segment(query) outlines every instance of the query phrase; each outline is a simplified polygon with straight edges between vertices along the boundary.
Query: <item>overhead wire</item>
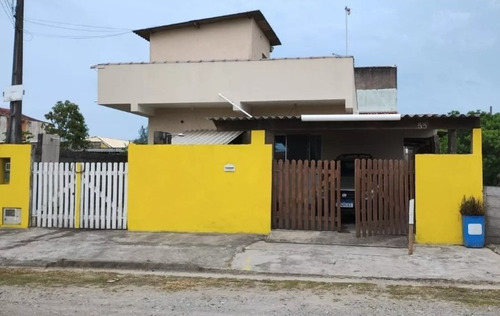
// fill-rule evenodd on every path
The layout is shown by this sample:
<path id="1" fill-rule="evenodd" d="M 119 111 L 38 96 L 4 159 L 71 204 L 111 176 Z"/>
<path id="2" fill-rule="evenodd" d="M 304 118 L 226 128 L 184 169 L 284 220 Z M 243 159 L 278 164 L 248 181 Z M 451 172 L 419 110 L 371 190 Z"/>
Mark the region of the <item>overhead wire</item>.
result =
<path id="1" fill-rule="evenodd" d="M 101 35 L 93 35 L 95 36 L 89 35 L 88 36 L 82 35 L 67 35 L 57 34 L 43 33 L 33 32 L 25 29 L 25 32 L 34 36 L 44 37 L 51 38 L 72 39 L 92 39 L 105 38 L 119 36 L 131 33 L 129 31 L 120 33 Z"/>
<path id="2" fill-rule="evenodd" d="M 83 27 L 87 28 L 106 29 L 110 30 L 131 31 L 131 29 L 124 28 L 120 28 L 104 26 L 100 26 L 84 24 L 79 24 L 64 22 L 49 20 L 40 19 L 36 19 L 30 18 L 32 19 L 25 19 L 25 21 L 31 22 L 35 22 L 51 24 L 60 25 L 66 25 Z"/>
<path id="3" fill-rule="evenodd" d="M 12 12 L 12 8 L 10 9 L 11 13 L 9 13 L 9 5 L 6 1 L 8 0 L 2 0 L 4 1 L 0 1 L 0 5 L 1 5 L 4 12 L 7 16 L 9 20 L 13 27 L 15 27 L 15 23 L 14 18 Z"/>
<path id="4" fill-rule="evenodd" d="M 119 30 L 124 31 L 125 29 L 109 29 L 103 30 L 105 29 L 100 30 L 96 29 L 88 29 L 69 27 L 53 25 L 47 23 L 37 22 L 25 19 L 25 21 L 31 24 L 34 24 L 48 27 L 52 28 L 68 30 L 72 30 L 84 32 L 92 32 L 109 33 L 113 32 L 115 33 Z M 129 31 L 131 30 L 126 30 Z"/>
<path id="5" fill-rule="evenodd" d="M 73 32 L 73 34 L 55 33 L 38 32 L 38 31 L 33 32 L 25 28 L 24 31 L 29 35 L 49 38 L 72 39 L 82 40 L 89 39 L 93 39 L 113 37 L 129 34 L 132 30 L 128 29 L 104 26 L 100 26 L 84 24 L 69 23 L 65 22 L 48 20 L 31 18 L 25 18 L 24 21 L 31 24 L 38 25 L 43 27 L 64 30 L 82 32 L 87 34 L 77 34 Z M 89 33 L 102 33 L 97 35 L 87 35 Z"/>

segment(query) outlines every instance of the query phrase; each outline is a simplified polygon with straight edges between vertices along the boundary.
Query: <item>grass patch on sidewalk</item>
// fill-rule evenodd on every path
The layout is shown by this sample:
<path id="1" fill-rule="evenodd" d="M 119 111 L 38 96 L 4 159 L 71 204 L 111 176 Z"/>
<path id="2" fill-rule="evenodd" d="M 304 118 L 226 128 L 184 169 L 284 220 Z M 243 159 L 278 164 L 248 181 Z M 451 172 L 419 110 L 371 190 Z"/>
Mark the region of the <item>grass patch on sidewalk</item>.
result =
<path id="1" fill-rule="evenodd" d="M 406 300 L 415 298 L 422 299 L 430 299 L 462 303 L 473 306 L 500 306 L 500 290 L 476 289 L 456 287 L 432 286 L 403 286 L 389 285 L 387 288 L 387 293 L 393 298 Z"/>
<path id="2" fill-rule="evenodd" d="M 145 286 L 166 291 L 195 291 L 209 288 L 232 289 L 239 289 L 256 288 L 271 291 L 309 291 L 320 294 L 327 293 L 342 295 L 349 293 L 371 296 L 383 295 L 396 300 L 435 300 L 455 302 L 476 306 L 500 306 L 500 290 L 461 288 L 457 287 L 433 286 L 379 285 L 375 283 L 340 283 L 294 280 L 262 280 L 227 278 L 193 277 L 168 276 L 164 275 L 140 274 L 71 270 L 38 270 L 15 268 L 0 268 L 0 286 L 43 287 L 95 287 L 117 291 L 123 288 Z"/>

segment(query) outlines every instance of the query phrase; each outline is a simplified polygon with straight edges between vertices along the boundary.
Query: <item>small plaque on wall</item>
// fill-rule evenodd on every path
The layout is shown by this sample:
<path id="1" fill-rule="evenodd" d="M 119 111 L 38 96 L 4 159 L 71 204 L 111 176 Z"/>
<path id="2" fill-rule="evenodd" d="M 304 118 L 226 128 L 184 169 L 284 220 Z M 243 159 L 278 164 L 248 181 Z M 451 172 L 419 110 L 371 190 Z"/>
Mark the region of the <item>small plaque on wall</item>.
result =
<path id="1" fill-rule="evenodd" d="M 224 167 L 224 172 L 235 172 L 235 166 L 232 164 L 226 164 Z"/>

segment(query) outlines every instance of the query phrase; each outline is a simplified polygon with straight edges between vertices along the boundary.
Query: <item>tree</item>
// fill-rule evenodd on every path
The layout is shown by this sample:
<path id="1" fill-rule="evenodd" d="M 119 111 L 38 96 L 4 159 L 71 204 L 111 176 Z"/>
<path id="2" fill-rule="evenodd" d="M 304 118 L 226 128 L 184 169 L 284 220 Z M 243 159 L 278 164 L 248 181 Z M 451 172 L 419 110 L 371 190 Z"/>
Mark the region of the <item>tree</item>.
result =
<path id="1" fill-rule="evenodd" d="M 88 148 L 88 143 L 86 139 L 88 136 L 88 129 L 83 116 L 79 110 L 78 105 L 67 100 L 65 102 L 59 101 L 55 104 L 49 113 L 45 114 L 45 118 L 51 122 L 44 125 L 44 130 L 50 134 L 58 134 L 61 138 L 61 144 L 62 148 L 80 149 Z"/>
<path id="2" fill-rule="evenodd" d="M 139 134 L 138 138 L 137 138 L 131 141 L 134 143 L 137 144 L 147 144 L 148 142 L 148 128 L 146 125 L 146 129 L 142 124 L 138 132 Z"/>
<path id="3" fill-rule="evenodd" d="M 469 115 L 476 115 L 480 116 L 482 133 L 482 145 L 483 167 L 483 181 L 484 185 L 500 185 L 500 113 L 491 114 L 487 112 L 477 110 L 468 112 Z M 470 130 L 457 130 L 457 153 L 462 154 L 466 154 L 471 152 L 471 147 L 472 135 Z M 447 137 L 443 137 L 440 143 L 442 152 L 447 152 Z M 456 115 L 461 114 L 457 111 L 453 111 L 449 113 Z"/>

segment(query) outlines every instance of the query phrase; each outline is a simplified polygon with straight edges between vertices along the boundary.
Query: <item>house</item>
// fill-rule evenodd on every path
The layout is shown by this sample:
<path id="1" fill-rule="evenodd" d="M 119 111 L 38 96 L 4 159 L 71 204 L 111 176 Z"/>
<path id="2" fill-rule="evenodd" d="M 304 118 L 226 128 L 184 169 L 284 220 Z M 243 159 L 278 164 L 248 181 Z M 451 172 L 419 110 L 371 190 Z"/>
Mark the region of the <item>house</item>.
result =
<path id="1" fill-rule="evenodd" d="M 152 142 L 154 130 L 181 133 L 191 130 L 216 129 L 208 117 L 275 115 L 284 116 L 305 113 L 325 113 L 338 114 L 353 113 L 357 111 L 353 57 L 324 57 L 271 59 L 272 48 L 282 44 L 260 10 L 241 13 L 133 31 L 150 43 L 150 61 L 141 63 L 98 64 L 92 67 L 98 69 L 98 104 L 148 117 L 149 141 Z"/>
<path id="2" fill-rule="evenodd" d="M 123 150 L 127 148 L 130 142 L 130 141 L 126 140 L 97 136 L 92 136 L 86 139 L 89 143 L 89 148 L 92 149 L 121 149 Z"/>
<path id="3" fill-rule="evenodd" d="M 478 118 L 469 116 L 423 115 L 399 115 L 397 107 L 397 67 L 355 67 L 353 56 L 325 56 L 302 58 L 271 58 L 272 50 L 282 42 L 259 10 L 136 30 L 136 34 L 150 43 L 150 61 L 138 63 L 107 63 L 91 66 L 98 71 L 98 104 L 147 117 L 149 129 L 148 143 L 195 144 L 211 144 L 198 146 L 129 146 L 130 178 L 130 230 L 148 230 L 267 233 L 271 228 L 341 230 L 343 220 L 340 208 L 356 208 L 356 235 L 405 234 L 408 227 L 410 199 L 417 198 L 418 239 L 423 242 L 457 243 L 461 232 L 455 205 L 466 192 L 477 195 L 481 192 L 481 137 Z M 469 155 L 434 155 L 439 149 L 437 129 L 448 129 L 450 154 L 455 151 L 456 129 L 473 129 L 474 151 Z M 369 154 L 373 159 L 353 162 L 357 177 L 348 195 L 342 186 L 346 184 L 336 158 L 343 154 Z M 210 146 L 230 143 L 244 145 L 230 146 Z"/>
<path id="4" fill-rule="evenodd" d="M 154 131 L 162 131 L 176 134 L 204 130 L 213 130 L 217 127 L 209 118 L 239 118 L 297 116 L 308 114 L 364 114 L 397 113 L 397 70 L 396 66 L 384 67 L 354 67 L 354 58 L 350 56 L 330 56 L 303 58 L 271 58 L 273 48 L 282 43 L 262 13 L 258 10 L 137 30 L 133 32 L 148 41 L 150 46 L 150 61 L 141 63 L 129 63 L 101 64 L 93 66 L 98 72 L 98 104 L 148 117 L 149 143 L 154 143 Z M 292 159 L 333 159 L 344 153 L 369 153 L 378 158 L 403 158 L 406 140 L 425 139 L 421 142 L 434 141 L 435 130 L 424 129 L 395 133 L 382 130 L 367 134 L 354 130 L 345 130 L 332 132 L 314 131 L 267 130 L 266 141 L 275 144 L 276 156 Z M 242 142 L 249 137 L 242 137 Z"/>
<path id="5" fill-rule="evenodd" d="M 44 121 L 39 120 L 22 114 L 21 126 L 23 134 L 23 138 L 32 142 L 37 142 L 37 134 L 44 134 L 45 132 L 43 128 Z M 0 142 L 4 142 L 5 136 L 7 131 L 8 121 L 10 117 L 10 109 L 0 107 Z"/>

